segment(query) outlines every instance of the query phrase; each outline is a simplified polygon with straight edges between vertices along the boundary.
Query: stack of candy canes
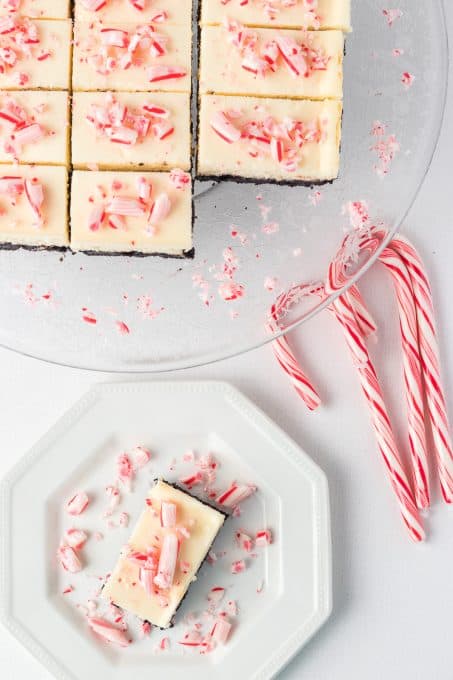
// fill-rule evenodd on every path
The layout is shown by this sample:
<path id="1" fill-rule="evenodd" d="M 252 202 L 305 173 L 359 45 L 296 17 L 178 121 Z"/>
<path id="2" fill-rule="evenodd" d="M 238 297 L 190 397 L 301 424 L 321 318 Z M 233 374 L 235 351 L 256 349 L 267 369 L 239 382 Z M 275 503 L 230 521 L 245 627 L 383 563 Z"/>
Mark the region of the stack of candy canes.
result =
<path id="1" fill-rule="evenodd" d="M 441 373 L 433 301 L 429 280 L 423 263 L 417 251 L 406 238 L 397 235 L 379 254 L 379 259 L 391 276 L 397 298 L 403 354 L 403 366 L 412 479 L 406 474 L 376 371 L 367 348 L 366 339 L 376 332 L 377 328 L 356 285 L 352 285 L 345 293 L 340 295 L 327 307 L 341 326 L 366 399 L 379 450 L 381 454 L 405 524 L 412 539 L 418 543 L 426 538 L 420 511 L 430 507 L 428 428 L 431 434 L 442 495 L 446 503 L 453 504 L 453 449 Z M 347 236 L 330 266 L 325 283 L 297 285 L 279 296 L 271 309 L 268 324 L 269 330 L 274 333 L 284 330 L 283 319 L 292 306 L 307 296 L 316 296 L 323 300 L 342 290 L 349 280 L 348 269 L 359 253 L 375 254 L 388 235 L 384 229 L 368 226 Z M 286 336 L 282 335 L 273 342 L 275 356 L 308 408 L 313 411 L 322 404 L 319 395 L 312 383 L 301 369 Z"/>

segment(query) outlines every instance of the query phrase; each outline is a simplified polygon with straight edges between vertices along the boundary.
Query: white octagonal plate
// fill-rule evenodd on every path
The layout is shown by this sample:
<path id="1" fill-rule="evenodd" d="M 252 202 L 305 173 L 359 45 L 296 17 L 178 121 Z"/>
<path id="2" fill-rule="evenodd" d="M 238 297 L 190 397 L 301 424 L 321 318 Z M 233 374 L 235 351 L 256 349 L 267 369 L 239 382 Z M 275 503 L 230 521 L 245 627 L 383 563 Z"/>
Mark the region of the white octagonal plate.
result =
<path id="1" fill-rule="evenodd" d="M 2 523 L 0 612 L 6 627 L 59 679 L 83 680 L 106 677 L 110 680 L 143 680 L 144 676 L 179 680 L 190 676 L 199 680 L 268 679 L 274 676 L 323 624 L 331 612 L 331 562 L 328 490 L 325 475 L 277 426 L 241 394 L 227 384 L 211 382 L 137 383 L 98 385 L 76 404 L 11 472 L 1 485 Z M 102 610 L 102 599 L 97 598 L 101 580 L 113 565 L 131 529 L 106 525 L 104 487 L 114 479 L 116 456 L 140 443 L 152 449 L 153 459 L 138 475 L 131 492 L 123 496 L 122 508 L 134 524 L 152 479 L 158 475 L 175 482 L 194 464 L 183 462 L 182 454 L 190 448 L 202 454 L 212 451 L 222 466 L 215 486 L 224 487 L 235 479 L 256 484 L 259 491 L 241 505 L 242 516 L 229 518 L 213 548 L 219 559 L 213 564 L 205 564 L 179 612 L 171 632 L 152 631 L 150 637 L 140 638 L 138 622 L 127 620 L 134 644 L 124 649 L 104 645 L 89 631 L 85 620 L 87 600 L 94 600 Z M 215 584 L 225 587 L 228 601 L 233 600 L 240 606 L 229 642 L 206 656 L 178 645 L 188 621 L 206 609 L 206 595 Z M 75 521 L 76 526 L 89 531 L 89 539 L 83 551 L 84 570 L 77 575 L 63 572 L 54 559 L 61 535 Z M 251 532 L 269 527 L 275 536 L 271 546 L 246 555 L 235 545 L 234 535 L 239 527 Z M 92 500 L 87 512 L 71 521 L 63 509 L 65 501 L 77 490 L 86 490 Z M 248 568 L 240 575 L 232 575 L 231 562 L 243 557 Z M 160 642 L 168 636 L 169 648 L 160 652 Z M 70 584 L 74 591 L 62 594 Z"/>

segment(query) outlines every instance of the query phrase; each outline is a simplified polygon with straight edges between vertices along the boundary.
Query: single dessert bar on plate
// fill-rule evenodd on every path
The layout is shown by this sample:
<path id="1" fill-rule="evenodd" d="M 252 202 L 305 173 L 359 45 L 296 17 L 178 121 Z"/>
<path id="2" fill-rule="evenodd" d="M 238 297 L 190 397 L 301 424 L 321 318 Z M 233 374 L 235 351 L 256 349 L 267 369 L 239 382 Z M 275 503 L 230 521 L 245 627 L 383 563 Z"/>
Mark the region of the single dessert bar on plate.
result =
<path id="1" fill-rule="evenodd" d="M 51 166 L 0 165 L 0 243 L 4 246 L 55 247 L 63 247 L 68 245 L 67 193 L 67 171 L 65 167 Z"/>
<path id="2" fill-rule="evenodd" d="M 344 36 L 341 31 L 311 31 L 265 28 L 246 28 L 237 22 L 229 21 L 223 26 L 202 26 L 200 56 L 200 93 L 209 93 L 319 99 L 342 97 Z"/>
<path id="3" fill-rule="evenodd" d="M 307 100 L 269 99 L 212 95 L 202 95 L 200 104 L 198 150 L 198 173 L 204 177 L 230 177 L 268 181 L 293 182 L 326 182 L 336 178 L 339 170 L 339 155 L 341 132 L 342 102 L 335 100 L 313 101 Z"/>
<path id="4" fill-rule="evenodd" d="M 149 22 L 157 19 L 162 16 L 164 12 L 170 22 L 181 24 L 185 23 L 190 26 L 192 18 L 192 10 L 193 0 L 138 0 L 74 0 L 76 20 L 90 21 L 97 18 L 106 21 L 118 21 L 131 22 L 138 21 Z M 55 2 L 60 0 L 51 0 Z"/>
<path id="5" fill-rule="evenodd" d="M 117 606 L 160 628 L 170 628 L 176 612 L 196 576 L 225 520 L 225 515 L 187 493 L 162 481 L 158 481 L 148 494 L 145 507 L 132 534 L 102 592 L 102 596 Z"/>
<path id="6" fill-rule="evenodd" d="M 74 31 L 73 90 L 101 90 L 142 91 L 161 90 L 177 92 L 191 92 L 191 26 L 180 24 L 174 25 L 165 20 L 154 24 L 149 23 L 99 22 L 86 22 L 76 21 Z"/>
<path id="7" fill-rule="evenodd" d="M 156 254 L 181 257 L 190 255 L 192 247 L 192 211 L 190 175 L 181 170 L 175 170 L 169 173 L 149 172 L 100 172 L 75 170 L 72 176 L 71 207 L 71 248 L 75 251 L 82 251 L 94 254 Z"/>
<path id="8" fill-rule="evenodd" d="M 48 165 L 67 165 L 69 160 L 69 96 L 67 92 L 61 91 L 35 91 L 0 91 L 0 163 L 34 163 Z"/>
<path id="9" fill-rule="evenodd" d="M 33 18 L 64 19 L 70 17 L 70 0 L 0 0 L 0 17 L 9 14 L 17 12 L 22 16 Z"/>
<path id="10" fill-rule="evenodd" d="M 69 89 L 70 79 L 70 65 L 72 26 L 70 20 L 32 19 L 25 18 L 18 15 L 9 15 L 0 18 L 0 50 L 2 67 L 0 71 L 0 89 L 58 89 L 62 90 Z"/>
<path id="11" fill-rule="evenodd" d="M 72 164 L 77 168 L 126 169 L 164 170 L 178 167 L 186 170 L 190 170 L 190 95 L 186 93 L 119 93 L 75 92 L 73 96 L 72 139 Z"/>
<path id="12" fill-rule="evenodd" d="M 220 24 L 226 16 L 251 26 L 270 26 L 291 28 L 330 29 L 350 30 L 350 0 L 201 0 L 201 24 Z"/>

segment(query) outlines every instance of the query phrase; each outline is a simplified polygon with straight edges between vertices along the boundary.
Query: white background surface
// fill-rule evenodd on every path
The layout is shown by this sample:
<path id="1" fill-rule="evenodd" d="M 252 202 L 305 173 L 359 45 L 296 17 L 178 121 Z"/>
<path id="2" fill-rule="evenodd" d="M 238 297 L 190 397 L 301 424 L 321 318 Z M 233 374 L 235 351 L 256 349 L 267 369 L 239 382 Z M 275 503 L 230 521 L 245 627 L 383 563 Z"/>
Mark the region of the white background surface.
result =
<path id="1" fill-rule="evenodd" d="M 281 675 L 282 680 L 453 680 L 453 654 L 451 616 L 453 605 L 453 509 L 442 505 L 436 489 L 434 505 L 426 524 L 429 537 L 426 545 L 414 546 L 405 534 L 379 459 L 358 382 L 338 329 L 328 315 L 323 314 L 297 332 L 293 338 L 303 362 L 321 391 L 326 405 L 315 414 L 308 414 L 274 360 L 269 347 L 217 365 L 164 376 L 159 379 L 221 379 L 231 381 L 262 408 L 320 464 L 329 478 L 333 519 L 334 613 L 325 627 Z M 1 476 L 95 381 L 122 379 L 50 366 L 0 350 Z M 431 274 L 439 320 L 445 381 L 448 389 L 453 379 L 453 315 L 452 306 L 453 276 L 453 190 L 451 164 L 453 145 L 453 95 L 451 91 L 441 142 L 426 183 L 406 223 L 406 232 L 419 247 Z M 399 341 L 395 304 L 389 281 L 377 266 L 361 286 L 380 325 L 379 340 L 374 353 L 403 446 L 406 438 Z M 50 676 L 0 627 L 0 679 L 5 680 L 50 680 Z M 453 6 L 446 2 L 451 36 L 453 32 Z M 453 419 L 453 389 L 449 389 L 450 413 Z M 33 559 L 30 555 L 30 578 L 33 578 Z"/>

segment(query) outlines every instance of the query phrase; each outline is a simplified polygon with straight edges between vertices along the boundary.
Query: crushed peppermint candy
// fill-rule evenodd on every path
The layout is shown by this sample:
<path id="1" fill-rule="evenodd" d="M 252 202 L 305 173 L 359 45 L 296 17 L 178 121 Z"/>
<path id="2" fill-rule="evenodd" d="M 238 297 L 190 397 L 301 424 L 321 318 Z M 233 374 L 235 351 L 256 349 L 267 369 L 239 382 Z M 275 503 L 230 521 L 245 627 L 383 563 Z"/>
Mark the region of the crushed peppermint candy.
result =
<path id="1" fill-rule="evenodd" d="M 112 93 L 106 93 L 101 101 L 92 102 L 86 115 L 86 122 L 95 129 L 97 134 L 113 143 L 134 146 L 141 143 L 148 138 L 161 142 L 174 134 L 175 130 L 170 111 L 150 101 L 139 108 L 129 107 L 122 103 L 120 99 Z"/>
<path id="2" fill-rule="evenodd" d="M 89 499 L 88 495 L 84 492 L 80 492 L 75 495 L 69 500 L 67 501 L 65 509 L 67 513 L 74 516 L 82 514 L 87 507 L 89 503 Z"/>
<path id="3" fill-rule="evenodd" d="M 289 173 L 296 172 L 303 159 L 305 151 L 304 147 L 308 144 L 319 144 L 324 140 L 325 136 L 324 128 L 326 121 L 317 119 L 308 122 L 298 121 L 287 117 L 280 121 L 268 114 L 256 111 L 256 115 L 252 117 L 236 110 L 223 111 L 219 110 L 213 114 L 210 123 L 212 130 L 226 143 L 232 145 L 240 144 L 243 151 L 252 158 L 260 159 L 264 158 L 271 159 Z"/>
<path id="4" fill-rule="evenodd" d="M 11 93 L 6 93 L 5 97 L 0 100 L 0 128 L 4 152 L 12 158 L 10 160 L 19 161 L 21 157 L 23 149 L 41 140 L 52 132 L 46 129 L 39 121 L 39 115 L 40 110 L 35 109 L 33 113 L 28 112 L 17 100 Z"/>
<path id="5" fill-rule="evenodd" d="M 263 42 L 256 30 L 245 27 L 237 21 L 226 18 L 224 24 L 229 44 L 236 48 L 241 57 L 241 69 L 261 78 L 276 72 L 281 68 L 285 68 L 293 77 L 308 78 L 317 72 L 326 70 L 331 59 L 322 48 L 314 46 L 314 32 L 302 32 L 300 41 L 286 35 L 279 33 L 271 40 Z"/>
<path id="6" fill-rule="evenodd" d="M 26 87 L 30 80 L 29 74 L 20 71 L 22 62 L 31 59 L 35 61 L 42 61 L 51 56 L 50 52 L 43 50 L 41 42 L 39 23 L 16 15 L 12 14 L 0 17 L 0 35 L 1 39 L 0 52 L 0 74 L 6 74 L 11 76 L 11 82 L 19 87 Z"/>

